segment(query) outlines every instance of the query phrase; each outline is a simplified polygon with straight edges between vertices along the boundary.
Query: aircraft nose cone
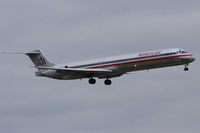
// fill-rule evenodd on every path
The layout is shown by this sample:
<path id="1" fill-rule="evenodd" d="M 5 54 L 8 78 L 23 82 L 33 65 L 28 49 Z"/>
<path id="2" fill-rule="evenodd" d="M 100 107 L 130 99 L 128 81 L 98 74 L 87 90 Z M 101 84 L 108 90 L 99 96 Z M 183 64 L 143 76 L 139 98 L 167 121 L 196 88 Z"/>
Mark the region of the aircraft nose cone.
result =
<path id="1" fill-rule="evenodd" d="M 195 61 L 195 57 L 190 57 L 190 61 L 192 62 Z"/>

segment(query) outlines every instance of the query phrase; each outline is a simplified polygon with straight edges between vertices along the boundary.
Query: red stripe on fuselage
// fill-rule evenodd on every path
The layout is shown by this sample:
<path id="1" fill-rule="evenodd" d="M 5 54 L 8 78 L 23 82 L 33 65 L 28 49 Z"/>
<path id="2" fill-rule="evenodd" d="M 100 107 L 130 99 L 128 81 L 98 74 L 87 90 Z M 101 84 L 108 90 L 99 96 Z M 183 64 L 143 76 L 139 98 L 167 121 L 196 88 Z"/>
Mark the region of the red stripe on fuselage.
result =
<path id="1" fill-rule="evenodd" d="M 180 55 L 172 56 L 157 58 L 155 58 L 143 60 L 133 61 L 121 63 L 106 65 L 100 66 L 90 67 L 87 69 L 93 69 L 102 68 L 115 66 L 126 65 L 134 63 L 138 63 L 143 62 L 152 61 L 165 59 L 176 58 L 180 57 L 193 56 L 192 54 L 187 54 L 185 55 Z"/>

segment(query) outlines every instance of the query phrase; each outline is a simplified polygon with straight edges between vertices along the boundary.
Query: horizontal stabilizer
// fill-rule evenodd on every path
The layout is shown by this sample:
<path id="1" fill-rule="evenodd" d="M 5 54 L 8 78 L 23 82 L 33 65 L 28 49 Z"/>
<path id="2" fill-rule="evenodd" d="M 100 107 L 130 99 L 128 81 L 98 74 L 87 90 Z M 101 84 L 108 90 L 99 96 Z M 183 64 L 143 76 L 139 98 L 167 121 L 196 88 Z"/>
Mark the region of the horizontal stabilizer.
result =
<path id="1" fill-rule="evenodd" d="M 48 58 L 46 58 L 44 54 L 43 54 L 41 50 L 37 49 L 38 50 L 34 50 L 29 52 L 4 52 L 1 54 L 15 54 L 13 55 L 18 54 L 20 54 L 27 55 L 31 60 L 35 66 L 40 66 L 51 67 L 55 65 L 54 63 L 50 62 Z"/>
<path id="2" fill-rule="evenodd" d="M 40 54 L 40 52 L 32 52 L 24 53 L 12 52 L 2 52 L 2 54 L 23 54 L 27 55 L 36 54 Z"/>
<path id="3" fill-rule="evenodd" d="M 22 53 L 12 52 L 2 52 L 2 54 L 24 54 L 26 53 Z"/>

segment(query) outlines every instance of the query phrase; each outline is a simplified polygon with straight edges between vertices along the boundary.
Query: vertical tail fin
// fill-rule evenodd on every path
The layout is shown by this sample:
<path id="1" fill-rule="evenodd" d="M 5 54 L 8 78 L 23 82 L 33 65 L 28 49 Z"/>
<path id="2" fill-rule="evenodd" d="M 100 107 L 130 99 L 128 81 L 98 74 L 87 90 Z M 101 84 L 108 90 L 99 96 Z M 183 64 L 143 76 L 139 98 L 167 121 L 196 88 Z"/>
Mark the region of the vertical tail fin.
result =
<path id="1" fill-rule="evenodd" d="M 56 65 L 54 64 L 48 60 L 42 52 L 41 50 L 34 50 L 32 51 L 24 54 L 26 54 L 31 59 L 35 66 L 43 66 L 48 67 Z"/>

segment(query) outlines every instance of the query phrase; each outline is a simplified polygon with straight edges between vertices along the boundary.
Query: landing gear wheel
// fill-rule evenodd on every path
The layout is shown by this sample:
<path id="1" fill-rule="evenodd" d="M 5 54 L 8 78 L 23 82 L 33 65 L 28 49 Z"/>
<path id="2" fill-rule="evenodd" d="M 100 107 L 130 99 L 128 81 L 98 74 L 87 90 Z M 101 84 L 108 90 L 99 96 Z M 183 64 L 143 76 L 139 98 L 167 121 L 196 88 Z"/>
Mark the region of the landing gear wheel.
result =
<path id="1" fill-rule="evenodd" d="M 89 84 L 95 84 L 96 82 L 96 80 L 92 78 L 90 79 L 89 80 Z"/>
<path id="2" fill-rule="evenodd" d="M 185 71 L 189 71 L 189 70 L 188 66 L 190 65 L 186 64 L 184 70 Z"/>
<path id="3" fill-rule="evenodd" d="M 186 67 L 185 66 L 184 71 L 189 71 L 189 69 L 190 68 Z"/>
<path id="4" fill-rule="evenodd" d="M 112 83 L 112 81 L 108 79 L 106 80 L 105 80 L 104 84 L 107 85 L 111 85 Z"/>

